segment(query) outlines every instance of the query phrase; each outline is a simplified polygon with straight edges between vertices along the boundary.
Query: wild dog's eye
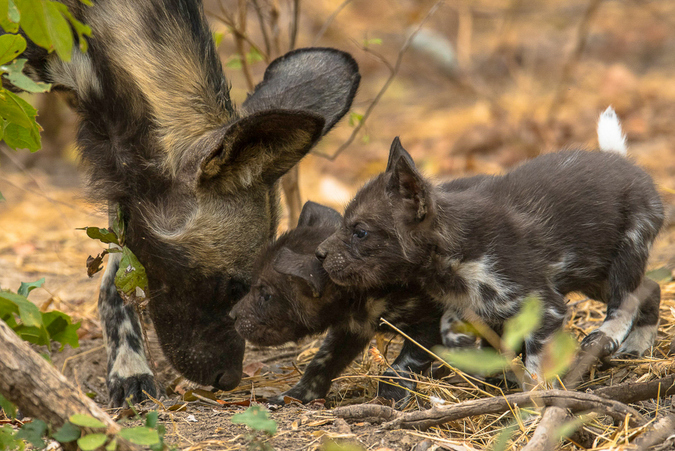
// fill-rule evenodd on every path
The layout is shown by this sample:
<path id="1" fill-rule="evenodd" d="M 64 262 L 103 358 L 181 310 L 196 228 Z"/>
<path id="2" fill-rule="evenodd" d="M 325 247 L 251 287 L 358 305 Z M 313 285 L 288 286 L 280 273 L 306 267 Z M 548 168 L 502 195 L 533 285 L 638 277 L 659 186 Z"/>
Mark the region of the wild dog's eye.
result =
<path id="1" fill-rule="evenodd" d="M 355 228 L 353 232 L 353 236 L 359 239 L 361 239 L 365 238 L 368 234 L 369 233 L 365 230 L 360 228 Z"/>
<path id="2" fill-rule="evenodd" d="M 268 302 L 271 298 L 271 294 L 265 291 L 261 291 L 259 297 L 259 301 L 262 302 Z"/>

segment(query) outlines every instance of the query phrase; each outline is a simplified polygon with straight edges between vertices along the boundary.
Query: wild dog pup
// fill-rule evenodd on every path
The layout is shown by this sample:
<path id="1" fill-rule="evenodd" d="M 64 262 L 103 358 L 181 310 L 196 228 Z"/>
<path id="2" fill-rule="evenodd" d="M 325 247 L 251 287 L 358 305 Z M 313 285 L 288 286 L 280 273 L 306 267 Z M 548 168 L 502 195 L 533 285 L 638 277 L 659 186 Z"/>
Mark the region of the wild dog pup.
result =
<path id="1" fill-rule="evenodd" d="M 317 248 L 317 255 L 333 282 L 346 288 L 375 289 L 395 277 L 401 282 L 421 286 L 427 294 L 444 307 L 443 330 L 444 345 L 455 346 L 466 337 L 452 332 L 452 324 L 475 315 L 498 332 L 506 320 L 518 311 L 524 298 L 534 293 L 545 303 L 542 321 L 537 331 L 525 341 L 525 365 L 530 375 L 540 376 L 540 350 L 552 333 L 562 327 L 566 311 L 564 295 L 575 290 L 607 303 L 607 315 L 602 325 L 583 340 L 582 348 L 599 347 L 601 357 L 620 352 L 640 355 L 649 350 L 657 331 L 660 290 L 657 284 L 644 276 L 649 250 L 663 222 L 663 206 L 650 176 L 620 154 L 625 148 L 619 123 L 612 110 L 604 114 L 599 127 L 600 143 L 613 152 L 564 151 L 540 156 L 501 176 L 484 177 L 463 191 L 446 191 L 431 183 L 421 175 L 397 137 L 393 142 L 386 171 L 366 184 L 347 207 L 342 227 Z"/>
<path id="2" fill-rule="evenodd" d="M 308 201 L 303 208 L 297 228 L 282 235 L 267 246 L 256 262 L 252 289 L 232 310 L 236 329 L 241 336 L 254 343 L 267 346 L 279 345 L 328 330 L 328 334 L 318 352 L 305 371 L 300 381 L 288 391 L 270 400 L 274 403 L 283 403 L 283 397 L 288 396 L 307 402 L 324 397 L 328 392 L 332 381 L 369 343 L 379 326 L 381 316 L 395 324 L 422 346 L 429 347 L 442 343 L 438 327 L 443 309 L 426 296 L 421 296 L 421 289 L 401 284 L 398 277 L 391 278 L 390 283 L 383 283 L 382 287 L 363 291 L 337 285 L 329 279 L 315 255 L 316 247 L 340 227 L 343 218 L 334 210 Z M 429 368 L 431 361 L 429 355 L 407 339 L 401 352 L 384 376 L 392 378 L 397 375 L 407 378 L 395 381 L 404 388 L 394 386 L 391 380 L 378 386 L 378 396 L 403 402 L 415 384 L 409 380 L 412 373 L 420 373 Z"/>

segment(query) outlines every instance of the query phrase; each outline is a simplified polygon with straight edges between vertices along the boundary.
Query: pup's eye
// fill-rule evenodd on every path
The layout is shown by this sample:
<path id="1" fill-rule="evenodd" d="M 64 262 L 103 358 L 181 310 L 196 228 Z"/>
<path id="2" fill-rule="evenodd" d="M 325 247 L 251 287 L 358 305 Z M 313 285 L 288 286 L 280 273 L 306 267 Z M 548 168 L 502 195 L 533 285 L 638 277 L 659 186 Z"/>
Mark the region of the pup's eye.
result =
<path id="1" fill-rule="evenodd" d="M 261 292 L 259 296 L 259 301 L 262 302 L 268 302 L 271 298 L 271 294 L 267 292 Z"/>
<path id="2" fill-rule="evenodd" d="M 368 234 L 368 232 L 367 231 L 360 228 L 355 228 L 353 232 L 353 236 L 357 238 L 361 239 L 365 238 Z"/>

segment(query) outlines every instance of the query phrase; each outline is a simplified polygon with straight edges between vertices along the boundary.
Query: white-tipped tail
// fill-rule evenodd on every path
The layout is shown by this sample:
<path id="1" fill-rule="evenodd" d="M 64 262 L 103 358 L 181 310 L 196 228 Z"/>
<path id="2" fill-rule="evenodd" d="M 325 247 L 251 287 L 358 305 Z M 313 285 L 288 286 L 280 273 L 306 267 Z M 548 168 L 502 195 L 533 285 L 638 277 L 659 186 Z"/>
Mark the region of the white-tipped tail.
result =
<path id="1" fill-rule="evenodd" d="M 610 106 L 600 115 L 597 129 L 599 146 L 601 150 L 615 152 L 623 155 L 627 154 L 626 138 L 622 131 L 620 122 L 613 108 Z"/>

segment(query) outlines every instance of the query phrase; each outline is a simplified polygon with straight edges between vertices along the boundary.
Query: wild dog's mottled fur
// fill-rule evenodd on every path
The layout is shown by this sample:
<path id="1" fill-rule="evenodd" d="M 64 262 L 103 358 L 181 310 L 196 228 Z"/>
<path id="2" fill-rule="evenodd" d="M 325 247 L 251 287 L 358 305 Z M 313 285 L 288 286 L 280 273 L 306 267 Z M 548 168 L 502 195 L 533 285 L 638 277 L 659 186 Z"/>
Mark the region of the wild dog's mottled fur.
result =
<path id="1" fill-rule="evenodd" d="M 149 311 L 165 354 L 174 367 L 190 380 L 227 389 L 235 386 L 240 379 L 244 345 L 227 313 L 249 287 L 253 257 L 275 232 L 278 206 L 276 183 L 348 110 L 359 82 L 358 66 L 348 54 L 331 49 L 299 49 L 271 63 L 263 81 L 237 112 L 230 101 L 229 89 L 199 0 L 98 0 L 92 8 L 74 0 L 66 2 L 77 18 L 92 26 L 89 52 L 82 54 L 75 50 L 71 62 L 64 62 L 31 44 L 25 53 L 32 76 L 74 92 L 82 120 L 78 136 L 83 163 L 89 172 L 93 195 L 122 209 L 127 226 L 127 243 L 147 269 L 149 281 Z M 111 402 L 115 405 L 131 393 L 140 400 L 150 374 L 141 347 L 126 345 L 139 340 L 137 320 L 131 309 L 124 308 L 110 284 L 116 261 L 112 259 L 103 282 L 100 299 L 102 324 L 108 340 Z"/>
<path id="2" fill-rule="evenodd" d="M 374 289 L 345 288 L 330 281 L 314 254 L 317 246 L 341 225 L 341 216 L 332 209 L 309 202 L 303 208 L 298 227 L 282 235 L 264 250 L 257 261 L 252 289 L 232 310 L 237 330 L 244 338 L 260 345 L 272 346 L 298 340 L 309 335 L 329 331 L 319 351 L 307 368 L 297 385 L 271 401 L 282 403 L 285 395 L 307 402 L 325 396 L 328 392 L 331 382 L 367 345 L 380 327 L 380 317 L 387 319 L 422 346 L 429 348 L 442 342 L 438 328 L 443 309 L 413 285 L 405 285 L 394 278 Z M 415 384 L 405 378 L 428 369 L 431 363 L 430 355 L 406 338 L 402 351 L 385 374 L 386 381 L 379 384 L 378 396 L 403 403 Z M 443 185 L 445 189 L 461 190 L 481 179 L 477 177 L 473 179 L 462 179 Z M 394 378 L 403 388 L 392 385 Z M 405 377 L 399 380 L 396 375 Z"/>
<path id="3" fill-rule="evenodd" d="M 411 158 L 396 139 L 392 145 L 387 171 L 364 185 L 346 209 L 343 226 L 317 248 L 317 255 L 333 281 L 345 287 L 377 287 L 395 277 L 405 283 L 418 284 L 447 310 L 443 322 L 447 332 L 453 322 L 467 318 L 470 311 L 498 331 L 504 321 L 518 311 L 522 300 L 530 294 L 538 295 L 544 302 L 543 320 L 537 331 L 525 341 L 526 366 L 533 375 L 539 372 L 539 353 L 548 336 L 561 327 L 566 311 L 564 295 L 572 291 L 579 291 L 608 304 L 606 322 L 582 342 L 585 347 L 597 342 L 604 346 L 603 355 L 609 355 L 618 350 L 635 353 L 645 353 L 651 345 L 658 321 L 659 286 L 644 276 L 649 249 L 663 223 L 663 208 L 651 178 L 621 155 L 608 152 L 565 151 L 539 157 L 502 176 L 486 177 L 462 192 L 444 191 L 430 183 L 419 174 Z M 463 339 L 451 333 L 444 337 L 447 345 L 455 345 Z"/>

